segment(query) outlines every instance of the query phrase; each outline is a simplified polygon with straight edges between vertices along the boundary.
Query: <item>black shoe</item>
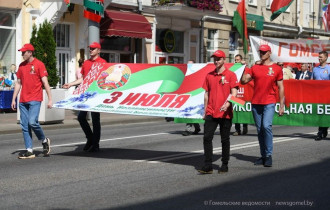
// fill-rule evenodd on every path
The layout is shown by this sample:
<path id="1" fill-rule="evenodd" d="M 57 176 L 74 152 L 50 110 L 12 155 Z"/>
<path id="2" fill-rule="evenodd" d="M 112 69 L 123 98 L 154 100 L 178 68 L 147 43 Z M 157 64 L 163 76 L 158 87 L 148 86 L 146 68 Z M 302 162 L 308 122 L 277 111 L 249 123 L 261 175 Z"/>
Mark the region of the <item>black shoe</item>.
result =
<path id="1" fill-rule="evenodd" d="M 327 137 L 328 133 L 327 131 L 322 134 L 323 139 L 325 139 Z"/>
<path id="2" fill-rule="evenodd" d="M 265 158 L 264 167 L 272 167 L 272 156 L 269 156 Z"/>
<path id="3" fill-rule="evenodd" d="M 321 135 L 320 137 L 319 134 L 315 139 L 315 141 L 319 141 L 323 139 Z"/>
<path id="4" fill-rule="evenodd" d="M 35 154 L 34 154 L 31 152 L 27 151 L 26 153 L 22 154 L 21 154 L 17 157 L 20 159 L 30 159 L 35 158 Z"/>
<path id="5" fill-rule="evenodd" d="M 243 131 L 242 134 L 245 135 L 248 133 L 248 128 L 247 127 L 243 127 Z"/>
<path id="6" fill-rule="evenodd" d="M 258 161 L 255 161 L 254 165 L 264 165 L 265 163 L 265 158 L 261 157 L 256 160 Z"/>
<path id="7" fill-rule="evenodd" d="M 199 128 L 195 129 L 195 131 L 191 134 L 196 135 L 201 131 L 201 130 L 202 129 Z"/>
<path id="8" fill-rule="evenodd" d="M 201 169 L 197 170 L 197 171 L 202 174 L 212 174 L 213 173 L 213 169 L 212 166 L 208 165 L 203 166 Z"/>
<path id="9" fill-rule="evenodd" d="M 92 145 L 91 143 L 87 142 L 84 147 L 83 150 L 84 151 L 88 151 Z"/>
<path id="10" fill-rule="evenodd" d="M 228 164 L 222 164 L 218 172 L 219 173 L 224 173 L 228 172 Z"/>
<path id="11" fill-rule="evenodd" d="M 192 134 L 188 131 L 183 131 L 182 134 L 184 136 L 188 136 Z"/>
<path id="12" fill-rule="evenodd" d="M 100 151 L 99 146 L 100 145 L 92 145 L 88 150 L 88 152 L 92 152 L 91 153 L 95 152 L 99 152 Z"/>
<path id="13" fill-rule="evenodd" d="M 44 143 L 42 143 L 43 149 L 43 154 L 45 155 L 49 155 L 50 151 L 50 139 L 48 138 L 46 138 L 46 142 Z"/>

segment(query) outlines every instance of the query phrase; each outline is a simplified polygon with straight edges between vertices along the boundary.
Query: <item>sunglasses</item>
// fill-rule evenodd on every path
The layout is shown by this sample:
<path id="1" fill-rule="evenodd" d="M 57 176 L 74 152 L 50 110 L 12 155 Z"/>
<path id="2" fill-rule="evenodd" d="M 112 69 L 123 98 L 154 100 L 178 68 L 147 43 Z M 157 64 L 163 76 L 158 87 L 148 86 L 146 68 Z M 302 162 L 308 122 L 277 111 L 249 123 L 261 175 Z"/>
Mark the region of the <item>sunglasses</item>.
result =
<path id="1" fill-rule="evenodd" d="M 96 49 L 97 48 L 91 48 L 88 50 L 92 51 Z"/>

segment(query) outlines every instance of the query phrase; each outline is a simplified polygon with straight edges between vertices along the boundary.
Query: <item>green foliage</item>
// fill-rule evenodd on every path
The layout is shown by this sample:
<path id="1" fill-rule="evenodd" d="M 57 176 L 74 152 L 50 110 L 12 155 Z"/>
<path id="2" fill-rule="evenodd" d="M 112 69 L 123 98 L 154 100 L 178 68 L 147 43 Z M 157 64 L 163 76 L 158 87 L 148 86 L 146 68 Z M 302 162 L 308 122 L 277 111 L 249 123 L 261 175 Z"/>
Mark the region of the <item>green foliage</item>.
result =
<path id="1" fill-rule="evenodd" d="M 35 49 L 35 57 L 40 60 L 44 63 L 48 73 L 48 79 L 50 87 L 54 87 L 55 88 L 59 80 L 56 67 L 56 41 L 55 43 L 52 27 L 50 23 L 46 20 L 44 23 L 39 25 L 39 30 L 37 30 L 37 28 L 34 24 L 30 43 L 33 45 Z"/>

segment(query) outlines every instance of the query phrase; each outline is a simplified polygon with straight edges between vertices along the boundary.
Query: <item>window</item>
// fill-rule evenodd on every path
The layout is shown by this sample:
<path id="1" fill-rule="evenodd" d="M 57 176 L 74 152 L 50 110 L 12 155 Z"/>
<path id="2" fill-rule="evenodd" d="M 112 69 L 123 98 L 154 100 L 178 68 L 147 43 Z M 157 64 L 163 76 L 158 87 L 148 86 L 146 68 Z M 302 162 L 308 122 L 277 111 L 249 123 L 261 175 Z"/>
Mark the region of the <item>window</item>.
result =
<path id="1" fill-rule="evenodd" d="M 238 37 L 238 33 L 236 32 L 230 32 L 229 37 L 229 62 L 234 63 L 234 57 L 237 53 L 238 55 L 238 49 L 237 51 L 238 46 L 237 41 Z"/>
<path id="2" fill-rule="evenodd" d="M 172 31 L 173 32 L 174 36 L 174 49 L 169 53 L 183 53 L 184 51 L 184 32 L 178 31 Z M 158 50 L 162 50 L 163 52 L 167 52 L 166 51 L 164 48 L 164 39 L 167 31 L 171 31 L 171 30 L 167 29 L 157 29 L 156 32 L 156 45 L 158 48 Z"/>
<path id="3" fill-rule="evenodd" d="M 214 29 L 208 29 L 207 44 L 207 62 L 211 62 L 211 57 L 214 52 L 218 49 L 218 39 L 219 35 L 218 34 L 218 30 Z"/>
<path id="4" fill-rule="evenodd" d="M 65 24 L 57 24 L 53 30 L 55 40 L 57 47 L 69 48 L 70 46 L 70 26 Z"/>
<path id="5" fill-rule="evenodd" d="M 248 0 L 248 4 L 253 6 L 257 6 L 257 0 Z"/>
<path id="6" fill-rule="evenodd" d="M 16 14 L 14 13 L 0 11 L 0 46 L 1 46 L 0 51 L 0 74 L 7 75 L 7 74 L 10 70 L 9 71 L 11 64 L 16 64 L 16 46 L 15 42 L 16 38 Z"/>

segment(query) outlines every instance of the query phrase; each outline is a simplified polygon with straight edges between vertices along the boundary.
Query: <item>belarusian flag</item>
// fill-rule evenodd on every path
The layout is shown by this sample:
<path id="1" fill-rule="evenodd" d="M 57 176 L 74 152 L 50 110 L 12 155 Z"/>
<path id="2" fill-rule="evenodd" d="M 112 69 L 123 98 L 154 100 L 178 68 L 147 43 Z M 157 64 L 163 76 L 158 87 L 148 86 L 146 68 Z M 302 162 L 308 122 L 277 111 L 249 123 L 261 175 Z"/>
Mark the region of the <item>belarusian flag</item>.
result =
<path id="1" fill-rule="evenodd" d="M 70 5 L 70 0 L 64 0 L 64 1 L 68 8 Z"/>
<path id="2" fill-rule="evenodd" d="M 229 63 L 225 63 L 225 67 L 226 67 L 231 71 L 235 73 L 237 78 L 238 84 L 240 81 L 242 76 L 246 65 L 242 65 L 241 63 L 233 63 L 235 64 Z"/>
<path id="3" fill-rule="evenodd" d="M 243 48 L 244 54 L 247 54 L 248 50 L 248 39 L 247 22 L 246 15 L 245 0 L 241 0 L 238 5 L 237 8 L 237 9 L 234 13 L 233 21 L 233 25 L 238 31 L 243 41 Z"/>
<path id="4" fill-rule="evenodd" d="M 280 14 L 286 11 L 289 6 L 290 6 L 293 1 L 294 0 L 273 0 L 272 4 L 271 5 L 271 10 L 272 14 L 270 18 L 271 22 L 272 21 L 277 18 Z"/>
<path id="5" fill-rule="evenodd" d="M 245 104 L 245 101 L 230 94 L 227 99 L 227 101 L 234 103 L 232 104 L 237 104 L 238 106 L 242 106 L 242 108 Z"/>

